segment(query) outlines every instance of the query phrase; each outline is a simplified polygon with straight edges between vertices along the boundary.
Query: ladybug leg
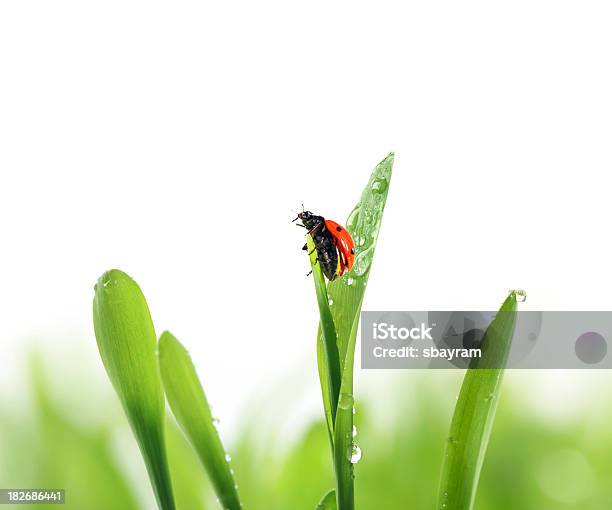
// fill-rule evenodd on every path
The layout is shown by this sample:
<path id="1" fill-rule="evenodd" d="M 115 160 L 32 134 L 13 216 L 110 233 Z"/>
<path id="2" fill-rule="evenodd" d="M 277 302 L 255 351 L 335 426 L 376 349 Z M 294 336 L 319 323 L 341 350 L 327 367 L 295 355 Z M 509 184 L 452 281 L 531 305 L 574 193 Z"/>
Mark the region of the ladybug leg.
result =
<path id="1" fill-rule="evenodd" d="M 296 226 L 304 228 L 307 228 L 302 224 L 296 223 Z"/>
<path id="2" fill-rule="evenodd" d="M 307 273 L 306 277 L 307 275 L 307 277 L 311 275 L 313 271 L 311 270 Z M 314 263 L 315 266 L 318 262 L 318 258 L 317 258 Z"/>
<path id="3" fill-rule="evenodd" d="M 302 248 L 303 251 L 307 251 L 307 244 L 305 244 Z M 308 255 L 311 255 L 316 249 L 315 247 L 312 251 L 308 252 Z"/>

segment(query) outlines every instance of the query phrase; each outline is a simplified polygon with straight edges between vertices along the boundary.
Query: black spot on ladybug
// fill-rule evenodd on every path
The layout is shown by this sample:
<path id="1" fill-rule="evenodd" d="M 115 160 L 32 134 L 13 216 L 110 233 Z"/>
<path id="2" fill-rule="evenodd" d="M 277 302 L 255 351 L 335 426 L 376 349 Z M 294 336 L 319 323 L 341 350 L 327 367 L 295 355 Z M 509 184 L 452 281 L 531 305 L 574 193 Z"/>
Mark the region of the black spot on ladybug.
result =
<path id="1" fill-rule="evenodd" d="M 337 232 L 341 232 L 342 231 L 342 227 L 338 226 L 337 225 L 336 230 Z"/>
<path id="2" fill-rule="evenodd" d="M 355 249 L 353 246 L 351 249 L 351 254 L 355 254 Z"/>

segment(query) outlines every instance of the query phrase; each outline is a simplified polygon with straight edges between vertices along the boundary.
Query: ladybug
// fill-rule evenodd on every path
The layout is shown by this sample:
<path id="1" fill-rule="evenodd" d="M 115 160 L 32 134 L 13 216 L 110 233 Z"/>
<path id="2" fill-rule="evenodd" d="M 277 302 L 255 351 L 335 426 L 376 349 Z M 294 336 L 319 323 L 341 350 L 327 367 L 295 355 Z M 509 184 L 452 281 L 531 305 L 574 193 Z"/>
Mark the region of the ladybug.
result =
<path id="1" fill-rule="evenodd" d="M 347 230 L 337 223 L 331 220 L 327 220 L 321 216 L 315 215 L 309 211 L 302 211 L 293 221 L 301 220 L 303 224 L 297 224 L 307 229 L 312 238 L 317 252 L 317 260 L 321 265 L 323 272 L 328 279 L 332 282 L 337 276 L 341 276 L 352 269 L 355 257 L 355 245 L 351 236 Z M 303 249 L 307 249 L 306 244 Z"/>

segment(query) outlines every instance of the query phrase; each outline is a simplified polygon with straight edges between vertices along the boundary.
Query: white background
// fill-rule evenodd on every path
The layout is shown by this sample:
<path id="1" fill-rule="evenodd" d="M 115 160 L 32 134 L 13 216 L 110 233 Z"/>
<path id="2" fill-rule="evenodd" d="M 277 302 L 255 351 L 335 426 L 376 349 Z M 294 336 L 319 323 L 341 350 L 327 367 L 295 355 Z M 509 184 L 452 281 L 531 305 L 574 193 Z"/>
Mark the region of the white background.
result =
<path id="1" fill-rule="evenodd" d="M 107 268 L 120 267 L 136 279 L 147 295 L 158 332 L 168 327 L 189 347 L 218 413 L 231 422 L 255 393 L 297 371 L 302 375 L 305 407 L 320 412 L 314 351 L 316 305 L 306 259 L 300 251 L 304 234 L 290 223 L 299 204 L 343 222 L 377 162 L 393 149 L 398 156 L 365 304 L 366 309 L 493 309 L 513 286 L 528 290 L 527 309 L 610 309 L 610 185 L 612 120 L 611 13 L 610 2 L 525 1 L 505 2 L 288 2 L 2 2 L 0 8 L 0 199 L 2 276 L 0 289 L 2 394 L 9 390 L 31 339 L 44 344 L 68 365 L 84 352 L 95 377 L 107 385 L 96 351 L 91 316 L 94 280 Z"/>

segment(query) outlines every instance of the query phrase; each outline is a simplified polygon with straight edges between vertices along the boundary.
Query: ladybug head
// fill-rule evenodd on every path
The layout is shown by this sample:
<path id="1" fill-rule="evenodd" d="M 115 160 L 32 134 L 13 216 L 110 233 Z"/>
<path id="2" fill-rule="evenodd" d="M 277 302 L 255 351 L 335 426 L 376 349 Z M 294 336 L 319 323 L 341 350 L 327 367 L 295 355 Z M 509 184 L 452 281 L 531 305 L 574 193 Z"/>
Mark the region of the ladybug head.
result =
<path id="1" fill-rule="evenodd" d="M 310 211 L 306 211 L 304 210 L 298 214 L 298 218 L 303 221 L 306 221 L 312 218 L 313 216 L 313 215 Z"/>
<path id="2" fill-rule="evenodd" d="M 295 219 L 300 219 L 305 227 L 309 229 L 309 230 L 313 228 L 324 221 L 323 217 L 319 216 L 313 214 L 309 211 L 304 210 L 297 215 L 299 216 Z"/>

